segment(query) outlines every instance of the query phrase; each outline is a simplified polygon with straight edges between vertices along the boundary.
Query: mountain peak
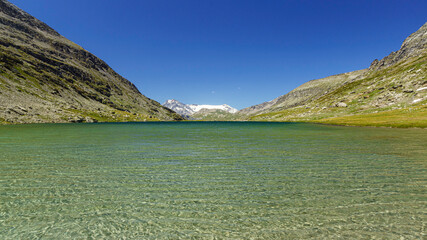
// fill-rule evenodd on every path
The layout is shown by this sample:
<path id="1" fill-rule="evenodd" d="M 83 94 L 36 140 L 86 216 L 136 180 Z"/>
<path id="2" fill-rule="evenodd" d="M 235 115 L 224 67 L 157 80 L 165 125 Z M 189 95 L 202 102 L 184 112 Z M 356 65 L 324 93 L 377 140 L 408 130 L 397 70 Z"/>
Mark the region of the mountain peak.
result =
<path id="1" fill-rule="evenodd" d="M 22 23 L 24 23 L 28 25 L 35 30 L 42 31 L 46 33 L 48 33 L 59 38 L 60 34 L 43 22 L 34 17 L 13 4 L 8 1 L 4 0 L 0 0 L 0 6 L 1 12 L 5 13 L 4 14 L 9 16 L 15 20 L 13 21 L 18 21 Z M 2 24 L 6 24 L 5 20 L 8 21 L 3 18 Z M 33 29 L 28 28 L 24 30 L 29 30 L 31 31 Z"/>
<path id="2" fill-rule="evenodd" d="M 379 70 L 393 65 L 403 60 L 407 59 L 411 57 L 419 56 L 422 52 L 427 50 L 427 21 L 420 28 L 405 39 L 401 46 L 399 50 L 391 53 L 387 56 L 380 60 L 375 59 L 371 64 L 368 70 Z"/>
<path id="3" fill-rule="evenodd" d="M 163 105 L 165 104 L 178 103 L 180 102 L 174 99 L 170 99 L 172 100 L 167 100 Z"/>
<path id="4" fill-rule="evenodd" d="M 207 105 L 189 104 L 185 104 L 178 101 L 174 99 L 171 99 L 166 101 L 163 105 L 164 106 L 176 112 L 184 117 L 188 118 L 192 115 L 200 111 L 205 110 L 221 110 L 233 114 L 237 112 L 238 110 L 226 104 L 218 105 Z"/>

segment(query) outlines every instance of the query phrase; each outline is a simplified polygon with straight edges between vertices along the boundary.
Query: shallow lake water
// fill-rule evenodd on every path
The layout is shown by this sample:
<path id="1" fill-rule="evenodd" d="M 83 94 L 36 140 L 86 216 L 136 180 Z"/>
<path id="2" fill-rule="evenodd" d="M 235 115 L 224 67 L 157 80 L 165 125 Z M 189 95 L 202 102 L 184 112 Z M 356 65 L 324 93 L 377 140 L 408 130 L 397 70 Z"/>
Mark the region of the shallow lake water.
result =
<path id="1" fill-rule="evenodd" d="M 109 238 L 148 239 L 304 239 L 309 238 L 330 239 L 369 238 L 392 239 L 421 239 L 426 237 L 427 175 L 427 129 L 393 129 L 342 127 L 295 123 L 244 123 L 168 122 L 162 123 L 76 124 L 53 124 L 0 126 L 0 239 L 62 239 L 66 238 L 89 239 Z"/>

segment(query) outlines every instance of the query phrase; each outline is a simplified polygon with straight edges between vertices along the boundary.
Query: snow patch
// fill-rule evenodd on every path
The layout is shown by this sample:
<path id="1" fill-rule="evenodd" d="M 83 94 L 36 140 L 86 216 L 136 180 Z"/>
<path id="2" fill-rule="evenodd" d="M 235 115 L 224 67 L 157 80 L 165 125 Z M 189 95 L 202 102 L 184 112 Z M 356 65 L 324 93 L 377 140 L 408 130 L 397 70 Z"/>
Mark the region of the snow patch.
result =
<path id="1" fill-rule="evenodd" d="M 236 113 L 238 110 L 226 104 L 220 105 L 205 105 L 189 104 L 191 105 L 186 105 L 188 106 L 195 112 L 197 112 L 203 109 L 214 109 L 223 110 L 232 113 Z"/>

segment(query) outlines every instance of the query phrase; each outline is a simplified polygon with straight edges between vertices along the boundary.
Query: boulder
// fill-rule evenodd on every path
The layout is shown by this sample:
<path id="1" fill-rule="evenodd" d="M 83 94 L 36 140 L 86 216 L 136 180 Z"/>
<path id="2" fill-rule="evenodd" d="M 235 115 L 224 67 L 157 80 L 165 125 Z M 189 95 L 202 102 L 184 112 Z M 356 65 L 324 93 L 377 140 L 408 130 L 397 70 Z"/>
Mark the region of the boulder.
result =
<path id="1" fill-rule="evenodd" d="M 73 123 L 82 123 L 84 120 L 84 118 L 80 116 L 76 116 L 76 117 L 71 118 L 69 121 Z"/>
<path id="2" fill-rule="evenodd" d="M 92 123 L 96 122 L 96 120 L 90 117 L 85 117 L 85 120 L 84 121 L 88 123 Z"/>
<path id="3" fill-rule="evenodd" d="M 343 108 L 347 107 L 347 104 L 343 102 L 340 102 L 336 104 L 336 107 L 345 107 Z"/>

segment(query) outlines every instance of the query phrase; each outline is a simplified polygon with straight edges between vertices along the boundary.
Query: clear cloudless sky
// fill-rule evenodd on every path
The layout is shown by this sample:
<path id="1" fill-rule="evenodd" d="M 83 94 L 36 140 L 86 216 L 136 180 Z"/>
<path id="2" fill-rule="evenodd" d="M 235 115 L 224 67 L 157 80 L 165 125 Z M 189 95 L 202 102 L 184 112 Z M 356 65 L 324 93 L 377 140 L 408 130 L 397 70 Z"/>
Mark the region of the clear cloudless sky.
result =
<path id="1" fill-rule="evenodd" d="M 144 95 L 162 103 L 168 99 L 176 99 L 184 103 L 207 104 L 228 104 L 239 109 L 271 100 L 310 80 L 369 67 L 371 62 L 399 49 L 404 39 L 424 24 L 427 20 L 427 0 L 324 0 L 320 1 L 300 0 L 75 0 L 9 0 L 14 4 L 46 23 L 70 40 L 80 45 L 108 63 L 117 72 L 135 84 Z"/>

